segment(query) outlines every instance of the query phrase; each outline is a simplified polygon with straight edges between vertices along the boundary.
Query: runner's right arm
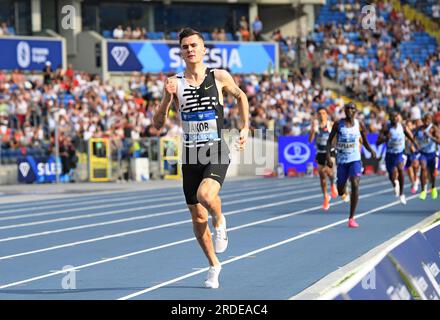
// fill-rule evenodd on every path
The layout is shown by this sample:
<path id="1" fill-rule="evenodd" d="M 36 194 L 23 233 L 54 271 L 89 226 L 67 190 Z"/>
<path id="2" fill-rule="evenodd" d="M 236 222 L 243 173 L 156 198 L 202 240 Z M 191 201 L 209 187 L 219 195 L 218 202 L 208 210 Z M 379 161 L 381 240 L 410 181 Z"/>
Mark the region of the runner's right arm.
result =
<path id="1" fill-rule="evenodd" d="M 326 160 L 327 164 L 328 167 L 331 168 L 333 167 L 333 162 L 332 164 L 331 156 L 332 142 L 338 131 L 339 127 L 339 122 L 334 122 L 333 126 L 328 139 L 327 144 Z"/>
<path id="2" fill-rule="evenodd" d="M 314 140 L 316 132 L 316 123 L 314 118 L 312 121 L 312 123 L 310 133 L 308 139 L 309 142 L 312 142 Z"/>
<path id="3" fill-rule="evenodd" d="M 174 96 L 177 92 L 177 78 L 168 78 L 166 81 L 163 94 L 162 100 L 159 107 L 155 113 L 153 117 L 153 124 L 156 129 L 159 130 L 164 126 L 167 115 L 170 107 L 173 101 Z"/>
<path id="4" fill-rule="evenodd" d="M 383 143 L 387 140 L 386 138 L 388 130 L 387 125 L 384 125 L 381 131 L 380 132 L 380 133 L 376 142 L 376 146 L 377 144 L 378 146 Z"/>
<path id="5" fill-rule="evenodd" d="M 367 150 L 371 153 L 371 157 L 374 159 L 377 159 L 377 157 L 376 153 L 371 147 L 367 139 L 366 132 L 367 131 L 365 126 L 363 122 L 359 121 L 360 129 L 361 136 L 363 141 L 363 144 Z M 389 135 L 389 131 L 387 134 L 387 136 Z M 386 138 L 388 139 L 390 138 Z"/>
<path id="6" fill-rule="evenodd" d="M 406 126 L 403 126 L 404 133 L 405 135 L 412 144 L 416 149 L 413 152 L 420 149 L 411 132 Z"/>

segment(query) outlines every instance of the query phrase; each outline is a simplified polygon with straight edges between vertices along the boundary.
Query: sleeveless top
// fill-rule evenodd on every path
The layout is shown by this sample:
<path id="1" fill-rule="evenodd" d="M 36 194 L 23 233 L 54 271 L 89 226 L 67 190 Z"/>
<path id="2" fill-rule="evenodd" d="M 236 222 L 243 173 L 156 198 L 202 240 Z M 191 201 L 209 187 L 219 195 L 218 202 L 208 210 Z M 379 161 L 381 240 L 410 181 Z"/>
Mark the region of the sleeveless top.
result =
<path id="1" fill-rule="evenodd" d="M 181 120 L 183 132 L 183 147 L 201 147 L 207 144 L 211 145 L 222 140 L 221 131 L 223 128 L 223 106 L 220 104 L 219 97 L 214 75 L 214 69 L 207 68 L 204 80 L 199 87 L 193 86 L 188 83 L 185 78 L 183 72 L 176 75 L 178 83 L 177 95 L 179 107 L 179 113 Z"/>
<path id="2" fill-rule="evenodd" d="M 415 133 L 415 137 L 420 148 L 420 151 L 424 153 L 435 153 L 436 149 L 436 144 L 433 140 L 429 138 L 427 134 L 432 127 L 431 123 L 427 128 L 423 129 L 419 127 L 420 128 L 417 128 Z"/>
<path id="3" fill-rule="evenodd" d="M 327 123 L 324 127 L 319 126 L 319 127 L 316 134 L 316 145 L 317 153 L 326 153 L 327 143 L 330 133 L 331 129 L 330 128 L 330 123 L 328 120 Z"/>
<path id="4" fill-rule="evenodd" d="M 345 120 L 339 120 L 339 126 L 337 136 L 337 163 L 340 164 L 352 162 L 361 160 L 360 137 L 361 137 L 360 130 L 359 121 L 356 119 L 354 119 L 354 125 L 351 127 L 346 127 Z"/>
<path id="5" fill-rule="evenodd" d="M 397 123 L 397 127 L 390 127 L 389 131 L 391 136 L 388 142 L 387 143 L 387 153 L 391 153 L 394 154 L 403 152 L 405 149 L 405 136 L 404 132 L 403 127 L 400 123 Z"/>

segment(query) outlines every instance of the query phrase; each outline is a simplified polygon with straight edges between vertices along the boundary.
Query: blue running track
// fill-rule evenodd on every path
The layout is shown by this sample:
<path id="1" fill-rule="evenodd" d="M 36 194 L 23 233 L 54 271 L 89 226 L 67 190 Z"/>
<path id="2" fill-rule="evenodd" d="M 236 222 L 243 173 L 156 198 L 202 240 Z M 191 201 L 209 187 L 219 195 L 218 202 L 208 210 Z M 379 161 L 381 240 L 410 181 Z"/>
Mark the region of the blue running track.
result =
<path id="1" fill-rule="evenodd" d="M 349 204 L 333 198 L 328 212 L 321 210 L 322 198 L 318 179 L 305 178 L 226 180 L 221 195 L 228 226 L 229 246 L 227 251 L 219 256 L 223 264 L 219 289 L 215 290 L 203 288 L 207 267 L 207 261 L 193 236 L 191 220 L 185 205 L 182 189 L 177 187 L 144 191 L 116 192 L 99 195 L 88 195 L 52 200 L 0 204 L 0 299 L 169 299 L 187 300 L 210 299 L 287 299 L 297 294 L 328 274 L 438 211 L 440 207 L 440 200 L 420 200 L 406 189 L 408 205 L 402 206 L 394 196 L 389 181 L 383 176 L 362 177 L 357 220 L 361 227 L 357 229 L 348 229 L 347 224 Z M 76 289 L 62 289 L 67 280 L 65 269 L 73 268 L 68 278 L 76 283 Z"/>

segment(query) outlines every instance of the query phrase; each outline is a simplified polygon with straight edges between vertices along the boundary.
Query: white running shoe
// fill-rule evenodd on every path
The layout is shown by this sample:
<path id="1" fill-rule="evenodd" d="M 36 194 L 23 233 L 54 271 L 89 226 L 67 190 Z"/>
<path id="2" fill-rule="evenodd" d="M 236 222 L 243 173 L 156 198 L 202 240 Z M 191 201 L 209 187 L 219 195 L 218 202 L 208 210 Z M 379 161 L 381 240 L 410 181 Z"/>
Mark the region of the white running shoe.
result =
<path id="1" fill-rule="evenodd" d="M 215 252 L 218 253 L 222 253 L 227 249 L 228 243 L 228 239 L 226 229 L 226 220 L 224 216 L 223 217 L 223 223 L 217 228 L 213 228 L 215 229 L 214 236 L 214 242 Z"/>
<path id="2" fill-rule="evenodd" d="M 221 265 L 215 267 L 211 266 L 210 266 L 208 271 L 207 278 L 205 281 L 205 287 L 208 288 L 217 289 L 219 286 L 219 282 L 218 280 L 221 269 Z"/>
<path id="3" fill-rule="evenodd" d="M 400 185 L 398 180 L 394 180 L 394 188 L 395 196 L 398 197 L 399 197 L 400 193 Z"/>
<path id="4" fill-rule="evenodd" d="M 421 180 L 417 179 L 414 184 L 414 188 L 417 193 L 418 190 L 420 181 Z"/>
<path id="5" fill-rule="evenodd" d="M 406 205 L 407 203 L 406 198 L 404 194 L 403 193 L 400 197 L 400 200 L 401 204 Z"/>

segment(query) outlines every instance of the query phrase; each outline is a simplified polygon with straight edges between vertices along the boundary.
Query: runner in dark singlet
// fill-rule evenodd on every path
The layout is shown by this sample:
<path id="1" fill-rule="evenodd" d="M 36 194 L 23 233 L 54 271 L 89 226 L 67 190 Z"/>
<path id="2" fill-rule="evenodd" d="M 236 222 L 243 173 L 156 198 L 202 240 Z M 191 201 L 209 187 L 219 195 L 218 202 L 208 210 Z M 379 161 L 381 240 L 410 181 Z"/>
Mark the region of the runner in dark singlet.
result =
<path id="1" fill-rule="evenodd" d="M 226 232 L 226 220 L 221 210 L 221 201 L 218 195 L 225 177 L 230 160 L 229 155 L 229 150 L 222 136 L 223 120 L 223 91 L 235 97 L 241 118 L 241 128 L 237 148 L 243 150 L 246 143 L 249 131 L 249 107 L 246 95 L 235 83 L 232 77 L 227 71 L 218 69 L 209 69 L 203 62 L 203 58 L 206 53 L 203 36 L 199 32 L 186 27 L 179 35 L 181 54 L 186 64 L 185 71 L 167 79 L 161 104 L 154 116 L 153 120 L 155 127 L 159 129 L 163 127 L 170 107 L 173 101 L 180 115 L 183 131 L 182 165 L 183 187 L 187 205 L 192 215 L 194 233 L 210 264 L 205 286 L 209 288 L 218 288 L 221 265 L 216 255 L 225 251 L 228 244 L 228 240 Z M 208 211 L 212 218 L 212 222 L 214 229 L 214 245 L 208 223 Z"/>

